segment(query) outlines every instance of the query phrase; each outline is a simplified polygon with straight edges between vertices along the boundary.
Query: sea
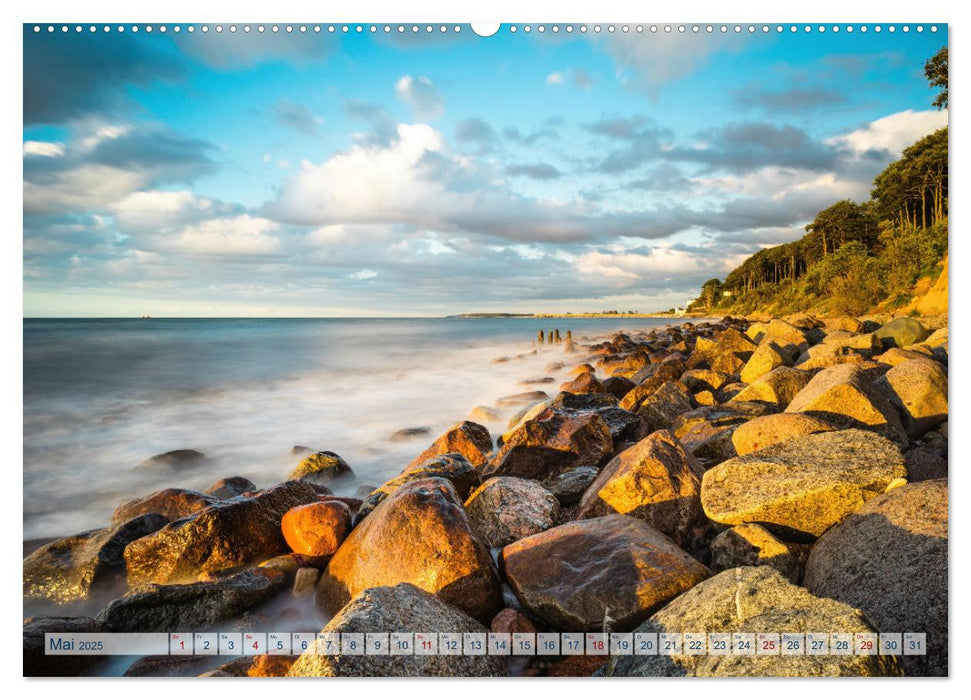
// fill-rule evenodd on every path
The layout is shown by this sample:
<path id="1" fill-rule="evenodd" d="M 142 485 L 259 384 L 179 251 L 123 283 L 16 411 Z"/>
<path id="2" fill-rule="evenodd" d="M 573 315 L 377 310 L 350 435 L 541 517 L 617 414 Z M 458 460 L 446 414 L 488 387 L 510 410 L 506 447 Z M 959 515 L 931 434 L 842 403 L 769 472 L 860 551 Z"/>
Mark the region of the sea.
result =
<path id="1" fill-rule="evenodd" d="M 24 539 L 55 537 L 106 526 L 118 504 L 168 486 L 203 490 L 221 477 L 245 476 L 262 488 L 285 480 L 302 457 L 291 453 L 295 445 L 336 452 L 350 464 L 358 480 L 343 487 L 348 495 L 364 484 L 377 485 L 396 474 L 435 438 L 478 406 L 493 407 L 503 419 L 487 426 L 496 437 L 517 408 L 495 409 L 498 398 L 539 388 L 553 395 L 582 356 L 565 354 L 563 345 L 536 345 L 537 330 L 572 330 L 575 342 L 593 342 L 620 330 L 634 331 L 670 325 L 670 319 L 607 318 L 183 319 L 25 319 L 23 323 L 24 435 L 23 461 Z M 197 449 L 206 459 L 185 469 L 135 467 L 151 456 L 177 449 Z M 395 431 L 426 426 L 430 432 L 407 440 L 391 440 Z M 554 384 L 524 385 L 521 381 L 553 376 Z"/>

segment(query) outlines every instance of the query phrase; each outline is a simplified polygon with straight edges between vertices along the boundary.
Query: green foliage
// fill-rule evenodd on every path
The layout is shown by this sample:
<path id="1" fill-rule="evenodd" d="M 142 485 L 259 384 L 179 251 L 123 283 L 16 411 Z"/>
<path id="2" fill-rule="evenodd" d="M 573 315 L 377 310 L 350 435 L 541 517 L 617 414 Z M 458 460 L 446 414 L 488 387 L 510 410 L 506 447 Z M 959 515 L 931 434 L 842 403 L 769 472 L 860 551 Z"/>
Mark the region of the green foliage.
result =
<path id="1" fill-rule="evenodd" d="M 932 88 L 938 88 L 939 92 L 932 104 L 939 109 L 948 108 L 948 47 L 944 46 L 930 59 L 924 64 L 924 74 Z"/>

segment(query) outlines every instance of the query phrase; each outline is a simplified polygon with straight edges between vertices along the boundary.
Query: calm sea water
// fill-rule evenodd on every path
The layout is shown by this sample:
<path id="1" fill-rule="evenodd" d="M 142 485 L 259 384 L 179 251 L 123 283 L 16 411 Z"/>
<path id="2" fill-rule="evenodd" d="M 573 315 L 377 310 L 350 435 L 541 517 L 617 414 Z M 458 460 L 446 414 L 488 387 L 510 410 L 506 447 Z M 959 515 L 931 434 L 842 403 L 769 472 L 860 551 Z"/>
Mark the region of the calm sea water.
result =
<path id="1" fill-rule="evenodd" d="M 352 466 L 360 481 L 377 485 L 397 472 L 436 437 L 478 405 L 493 406 L 498 397 L 536 388 L 554 392 L 578 358 L 564 354 L 561 346 L 544 346 L 531 355 L 538 329 L 571 328 L 577 341 L 618 331 L 663 326 L 669 322 L 655 319 L 288 319 L 29 319 L 24 321 L 24 537 L 29 538 L 67 534 L 107 524 L 113 509 L 122 501 L 170 486 L 203 489 L 222 476 L 245 475 L 261 487 L 284 480 L 300 458 L 289 454 L 294 444 L 337 452 Z M 132 469 L 153 454 L 184 448 L 201 450 L 209 459 L 202 465 L 181 471 Z M 403 443 L 388 439 L 395 430 L 427 425 L 432 433 Z M 518 384 L 523 379 L 553 375 L 558 383 L 531 387 Z M 568 362 L 563 370 L 548 372 L 544 368 L 558 359 Z M 487 426 L 496 434 L 505 423 Z M 499 411 L 507 419 L 516 409 Z M 492 363 L 505 355 L 509 362 Z"/>

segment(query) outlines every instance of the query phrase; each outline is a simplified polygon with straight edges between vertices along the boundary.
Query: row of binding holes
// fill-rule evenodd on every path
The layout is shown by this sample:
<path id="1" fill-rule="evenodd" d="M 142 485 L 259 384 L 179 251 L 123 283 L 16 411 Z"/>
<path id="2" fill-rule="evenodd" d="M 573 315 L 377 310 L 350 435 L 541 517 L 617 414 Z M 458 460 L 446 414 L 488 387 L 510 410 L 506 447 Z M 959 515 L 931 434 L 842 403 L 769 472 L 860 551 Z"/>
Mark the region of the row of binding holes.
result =
<path id="1" fill-rule="evenodd" d="M 688 33 L 760 33 L 834 32 L 882 32 L 885 28 L 880 25 L 841 26 L 807 25 L 746 25 L 606 25 L 553 25 L 508 25 L 508 31 L 512 33 L 550 32 L 583 33 L 591 32 L 654 33 Z M 204 33 L 240 32 L 301 33 L 379 33 L 458 33 L 462 31 L 461 25 L 242 25 L 199 25 L 198 30 Z M 58 30 L 65 33 L 73 30 L 79 33 L 86 30 L 90 32 L 154 32 L 166 33 L 170 28 L 165 25 L 119 25 L 115 26 L 47 25 L 45 31 L 52 33 Z M 900 25 L 899 30 L 907 34 L 913 28 L 908 25 Z M 172 25 L 171 32 L 180 33 L 184 28 L 180 25 Z M 193 34 L 197 29 L 195 25 L 188 25 L 183 30 Z M 895 33 L 898 27 L 894 25 L 887 25 L 886 32 Z M 914 25 L 913 30 L 920 33 L 926 29 L 923 25 Z M 45 29 L 40 25 L 35 25 L 32 30 L 37 34 Z M 937 32 L 939 27 L 931 25 L 928 31 Z"/>

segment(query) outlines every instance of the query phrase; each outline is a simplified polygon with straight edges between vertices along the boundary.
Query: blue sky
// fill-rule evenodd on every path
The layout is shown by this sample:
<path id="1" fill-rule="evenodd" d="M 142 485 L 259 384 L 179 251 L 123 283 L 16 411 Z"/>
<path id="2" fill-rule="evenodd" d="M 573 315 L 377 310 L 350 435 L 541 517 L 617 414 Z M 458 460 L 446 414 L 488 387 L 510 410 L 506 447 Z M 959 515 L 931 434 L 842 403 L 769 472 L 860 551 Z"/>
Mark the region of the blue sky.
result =
<path id="1" fill-rule="evenodd" d="M 933 110 L 921 65 L 947 40 L 945 32 L 713 34 L 509 32 L 482 39 L 469 32 L 314 34 L 36 32 L 24 28 L 24 314 L 30 316 L 225 315 L 435 315 L 473 311 L 583 311 L 613 308 L 652 310 L 683 304 L 708 277 L 722 276 L 760 247 L 798 238 L 815 212 L 842 198 L 867 199 L 872 178 L 908 144 L 946 124 L 947 114 Z"/>

